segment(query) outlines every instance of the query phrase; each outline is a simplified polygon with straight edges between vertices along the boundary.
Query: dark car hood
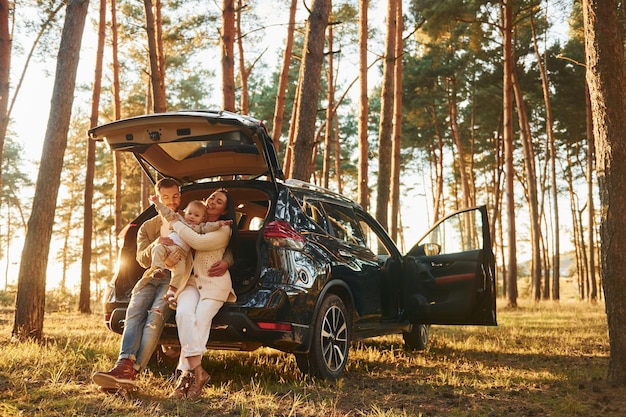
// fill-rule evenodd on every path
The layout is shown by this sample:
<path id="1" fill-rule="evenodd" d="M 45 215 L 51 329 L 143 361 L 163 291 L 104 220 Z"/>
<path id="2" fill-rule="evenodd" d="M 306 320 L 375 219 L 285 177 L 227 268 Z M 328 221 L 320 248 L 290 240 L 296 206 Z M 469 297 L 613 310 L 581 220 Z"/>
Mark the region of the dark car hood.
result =
<path id="1" fill-rule="evenodd" d="M 254 118 L 223 111 L 178 111 L 145 115 L 119 120 L 90 129 L 89 136 L 92 140 L 104 140 L 113 151 L 133 152 L 142 162 L 147 163 L 162 175 L 172 177 L 184 182 L 192 182 L 200 179 L 231 176 L 238 178 L 250 178 L 269 176 L 272 180 L 284 178 L 272 142 L 263 124 Z"/>

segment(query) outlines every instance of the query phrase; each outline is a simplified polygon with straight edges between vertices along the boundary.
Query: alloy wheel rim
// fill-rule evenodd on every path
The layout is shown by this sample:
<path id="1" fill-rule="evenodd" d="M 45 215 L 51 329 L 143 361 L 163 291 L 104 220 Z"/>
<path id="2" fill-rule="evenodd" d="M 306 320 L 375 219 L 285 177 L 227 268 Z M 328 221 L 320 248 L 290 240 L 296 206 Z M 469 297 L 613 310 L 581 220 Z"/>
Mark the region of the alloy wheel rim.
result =
<path id="1" fill-rule="evenodd" d="M 336 306 L 332 306 L 326 313 L 322 322 L 321 337 L 321 345 L 324 362 L 329 370 L 334 372 L 341 368 L 346 360 L 348 344 L 348 329 L 345 316 L 340 308 Z"/>

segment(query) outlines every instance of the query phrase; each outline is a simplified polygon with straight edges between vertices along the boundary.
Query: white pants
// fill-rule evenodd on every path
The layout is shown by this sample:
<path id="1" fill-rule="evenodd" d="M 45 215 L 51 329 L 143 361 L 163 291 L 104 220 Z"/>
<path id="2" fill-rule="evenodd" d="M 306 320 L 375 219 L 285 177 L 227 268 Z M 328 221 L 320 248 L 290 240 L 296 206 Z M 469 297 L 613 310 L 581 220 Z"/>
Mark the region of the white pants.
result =
<path id="1" fill-rule="evenodd" d="M 178 367 L 179 370 L 191 370 L 187 358 L 204 354 L 206 351 L 206 345 L 209 338 L 212 320 L 224 303 L 224 302 L 211 299 L 200 299 L 200 292 L 193 286 L 186 286 L 178 296 L 176 314 L 176 320 L 181 350 Z"/>

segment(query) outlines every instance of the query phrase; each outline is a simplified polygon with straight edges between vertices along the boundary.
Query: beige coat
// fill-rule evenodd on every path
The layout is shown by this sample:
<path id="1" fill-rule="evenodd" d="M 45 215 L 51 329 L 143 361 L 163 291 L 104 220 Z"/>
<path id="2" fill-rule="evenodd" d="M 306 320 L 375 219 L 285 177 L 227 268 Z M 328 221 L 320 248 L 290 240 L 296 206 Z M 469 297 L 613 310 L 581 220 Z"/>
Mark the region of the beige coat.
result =
<path id="1" fill-rule="evenodd" d="M 190 275 L 186 283 L 179 288 L 178 293 L 187 285 L 192 285 L 196 287 L 200 293 L 201 299 L 212 299 L 225 302 L 232 302 L 236 301 L 236 296 L 232 287 L 232 282 L 228 269 L 224 275 L 217 277 L 208 277 L 208 271 L 210 266 L 222 258 L 227 247 L 231 236 L 231 231 L 229 227 L 221 227 L 220 229 L 204 234 L 199 234 L 188 227 L 181 222 L 174 222 L 172 226 L 182 239 L 189 244 L 192 248 L 196 250 L 193 263 L 193 275 Z"/>
<path id="2" fill-rule="evenodd" d="M 133 289 L 133 294 L 137 292 L 147 284 L 152 278 L 152 272 L 150 269 L 152 261 L 152 250 L 158 244 L 158 240 L 161 235 L 161 229 L 163 225 L 163 221 L 162 216 L 158 215 L 143 223 L 138 232 L 137 239 L 137 246 L 136 261 L 144 268 L 148 268 Z M 185 257 L 185 271 L 184 275 L 187 279 L 192 271 L 193 262 L 192 257 Z M 231 268 L 234 262 L 231 250 L 227 250 L 219 260 L 222 259 L 226 261 Z M 204 272 L 208 271 L 208 267 Z M 228 228 L 222 228 L 228 230 Z M 180 290 L 183 286 L 181 285 Z"/>

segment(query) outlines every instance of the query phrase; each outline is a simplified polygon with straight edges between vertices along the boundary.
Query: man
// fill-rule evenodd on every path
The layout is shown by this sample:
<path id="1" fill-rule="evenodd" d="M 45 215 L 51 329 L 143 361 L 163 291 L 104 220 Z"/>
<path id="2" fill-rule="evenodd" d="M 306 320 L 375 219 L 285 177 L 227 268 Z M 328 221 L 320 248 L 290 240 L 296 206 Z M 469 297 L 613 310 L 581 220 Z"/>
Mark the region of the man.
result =
<path id="1" fill-rule="evenodd" d="M 146 285 L 134 289 L 127 310 L 120 351 L 116 365 L 109 372 L 94 372 L 93 381 L 104 391 L 112 391 L 120 388 L 127 389 L 135 389 L 135 380 L 138 373 L 146 368 L 150 358 L 157 347 L 159 338 L 165 324 L 172 312 L 165 297 L 170 281 L 170 273 L 149 279 Z M 141 266 L 147 269 L 146 273 L 150 273 L 153 249 L 157 244 L 168 245 L 174 244 L 169 237 L 169 224 L 158 215 L 141 225 L 137 237 L 137 250 L 136 259 Z M 161 202 L 174 211 L 178 211 L 181 201 L 180 186 L 173 178 L 162 178 L 155 186 L 155 190 Z M 223 259 L 212 265 L 209 271 L 209 276 L 222 276 L 233 263 L 232 253 L 226 252 Z M 167 256 L 166 263 L 170 268 L 182 259 L 182 254 L 174 250 Z"/>

